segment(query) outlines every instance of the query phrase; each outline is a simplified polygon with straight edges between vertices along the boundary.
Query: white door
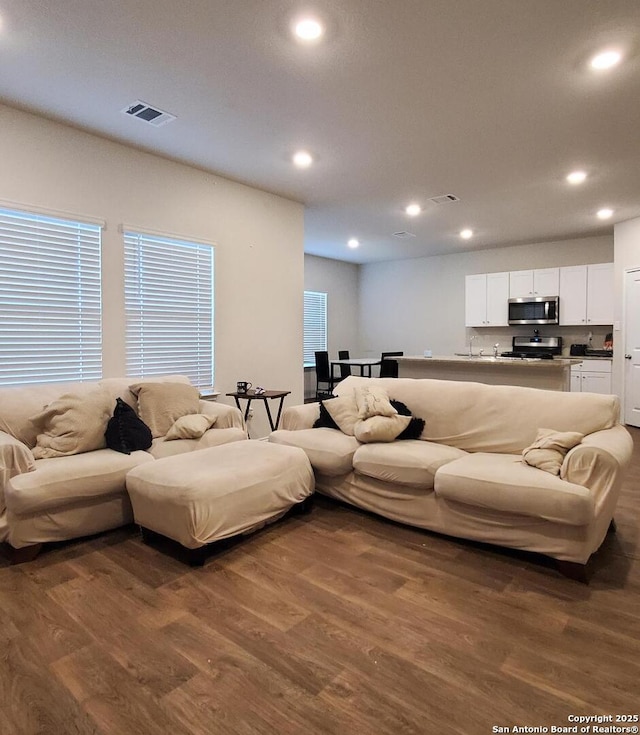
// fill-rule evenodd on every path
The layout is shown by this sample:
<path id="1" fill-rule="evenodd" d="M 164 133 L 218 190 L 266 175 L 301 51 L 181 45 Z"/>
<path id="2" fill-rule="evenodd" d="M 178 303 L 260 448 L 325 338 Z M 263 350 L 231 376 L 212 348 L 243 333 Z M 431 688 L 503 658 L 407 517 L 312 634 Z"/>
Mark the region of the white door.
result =
<path id="1" fill-rule="evenodd" d="M 467 275 L 465 279 L 465 326 L 470 327 L 486 326 L 486 322 L 487 274 L 475 274 L 473 275 Z"/>
<path id="2" fill-rule="evenodd" d="M 509 272 L 487 274 L 486 307 L 486 325 L 497 326 L 508 326 Z"/>
<path id="3" fill-rule="evenodd" d="M 640 270 L 627 272 L 625 279 L 625 311 L 624 396 L 624 418 L 626 423 L 640 428 Z"/>
<path id="4" fill-rule="evenodd" d="M 548 269 L 536 269 L 533 273 L 533 282 L 534 296 L 559 296 L 559 268 L 550 268 Z"/>
<path id="5" fill-rule="evenodd" d="M 614 300 L 614 272 L 612 263 L 588 265 L 587 269 L 588 273 L 587 282 L 587 324 L 592 325 L 608 325 L 613 324 Z"/>
<path id="6" fill-rule="evenodd" d="M 575 366 L 571 368 L 570 381 L 570 392 L 581 392 L 582 388 L 582 375 L 581 371 L 579 367 Z"/>
<path id="7" fill-rule="evenodd" d="M 587 265 L 560 267 L 560 299 L 559 303 L 560 325 L 586 325 L 587 272 Z"/>

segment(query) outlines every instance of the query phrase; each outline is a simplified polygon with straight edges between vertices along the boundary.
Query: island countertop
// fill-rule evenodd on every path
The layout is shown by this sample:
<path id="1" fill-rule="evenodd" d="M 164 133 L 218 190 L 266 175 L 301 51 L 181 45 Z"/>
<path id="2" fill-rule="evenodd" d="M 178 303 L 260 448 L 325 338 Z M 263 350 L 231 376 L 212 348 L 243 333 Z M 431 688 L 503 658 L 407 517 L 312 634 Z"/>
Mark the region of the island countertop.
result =
<path id="1" fill-rule="evenodd" d="M 511 385 L 562 391 L 569 391 L 571 386 L 571 366 L 584 362 L 583 358 L 561 358 L 547 359 L 480 356 L 447 355 L 427 357 L 421 355 L 393 357 L 398 363 L 398 374 L 400 378 L 426 378 L 478 382 L 490 384 Z"/>

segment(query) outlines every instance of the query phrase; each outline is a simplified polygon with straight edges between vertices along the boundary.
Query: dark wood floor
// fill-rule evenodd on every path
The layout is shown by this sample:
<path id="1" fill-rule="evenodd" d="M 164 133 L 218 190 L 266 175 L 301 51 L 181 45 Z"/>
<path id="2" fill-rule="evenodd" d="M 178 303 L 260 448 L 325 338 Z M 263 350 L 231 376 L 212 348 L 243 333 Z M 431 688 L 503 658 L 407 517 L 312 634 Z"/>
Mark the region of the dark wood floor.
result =
<path id="1" fill-rule="evenodd" d="M 569 725 L 569 715 L 626 714 L 640 710 L 640 567 L 639 532 L 640 430 L 632 430 L 637 448 L 616 517 L 618 528 L 595 557 L 590 586 L 562 578 L 551 564 L 539 558 L 466 543 L 402 527 L 320 498 L 311 515 L 289 518 L 216 555 L 201 569 L 190 569 L 171 557 L 143 544 L 133 527 L 52 549 L 30 563 L 12 568 L 0 561 L 0 731 L 1 735 L 137 734 L 285 734 L 396 735 L 400 733 L 486 735 L 495 727 Z"/>

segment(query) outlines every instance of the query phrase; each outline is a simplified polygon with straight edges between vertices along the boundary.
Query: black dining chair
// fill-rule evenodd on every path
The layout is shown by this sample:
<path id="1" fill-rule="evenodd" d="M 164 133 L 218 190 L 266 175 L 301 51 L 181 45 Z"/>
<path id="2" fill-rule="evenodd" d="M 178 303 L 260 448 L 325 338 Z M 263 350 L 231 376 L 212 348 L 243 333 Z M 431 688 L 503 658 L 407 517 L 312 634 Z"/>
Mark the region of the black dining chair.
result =
<path id="1" fill-rule="evenodd" d="M 398 361 L 389 358 L 403 356 L 404 353 L 400 351 L 395 352 L 382 352 L 381 355 L 380 377 L 389 378 L 398 378 Z"/>
<path id="2" fill-rule="evenodd" d="M 344 365 L 340 364 L 340 375 L 341 379 L 345 379 L 347 377 L 351 375 L 351 365 Z M 338 360 L 346 360 L 350 359 L 350 354 L 348 350 L 339 350 L 338 353 Z"/>
<path id="3" fill-rule="evenodd" d="M 315 358 L 316 386 L 316 400 L 322 400 L 330 395 L 333 388 L 333 380 L 331 374 L 328 351 L 315 351 Z M 321 390 L 321 384 L 326 384 L 325 388 Z"/>

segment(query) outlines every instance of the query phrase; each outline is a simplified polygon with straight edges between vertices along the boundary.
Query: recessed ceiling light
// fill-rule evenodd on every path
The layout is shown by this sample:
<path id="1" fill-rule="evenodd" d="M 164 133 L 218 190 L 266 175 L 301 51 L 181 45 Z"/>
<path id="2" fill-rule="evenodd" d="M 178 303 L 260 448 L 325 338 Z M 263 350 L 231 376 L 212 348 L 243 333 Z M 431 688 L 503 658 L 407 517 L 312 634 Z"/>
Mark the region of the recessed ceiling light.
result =
<path id="1" fill-rule="evenodd" d="M 293 162 L 297 167 L 302 168 L 306 168 L 310 166 L 313 162 L 313 157 L 306 151 L 299 151 L 294 154 L 293 158 Z"/>
<path id="2" fill-rule="evenodd" d="M 597 213 L 597 217 L 601 219 L 609 219 L 613 214 L 614 213 L 612 209 L 608 208 L 601 208 Z"/>
<path id="3" fill-rule="evenodd" d="M 460 237 L 464 239 L 470 239 L 473 235 L 473 231 L 470 229 L 463 229 L 460 233 Z"/>
<path id="4" fill-rule="evenodd" d="M 622 57 L 621 53 L 613 50 L 602 52 L 593 57 L 590 62 L 590 66 L 594 69 L 599 70 L 604 70 L 609 69 L 617 65 L 620 61 Z"/>
<path id="5" fill-rule="evenodd" d="M 420 205 L 415 203 L 411 203 L 413 204 L 408 205 L 405 209 L 406 214 L 412 217 L 419 215 L 421 213 L 422 209 Z"/>
<path id="6" fill-rule="evenodd" d="M 354 238 L 352 238 L 348 240 L 348 247 L 354 249 L 360 246 L 358 245 L 360 244 L 358 240 Z"/>
<path id="7" fill-rule="evenodd" d="M 566 180 L 570 183 L 574 185 L 581 184 L 586 180 L 587 176 L 586 172 L 582 171 L 575 171 L 567 174 Z"/>
<path id="8" fill-rule="evenodd" d="M 324 29 L 320 22 L 312 18 L 306 18 L 298 21 L 294 27 L 294 33 L 300 40 L 307 41 L 314 41 L 319 39 L 323 35 Z"/>

